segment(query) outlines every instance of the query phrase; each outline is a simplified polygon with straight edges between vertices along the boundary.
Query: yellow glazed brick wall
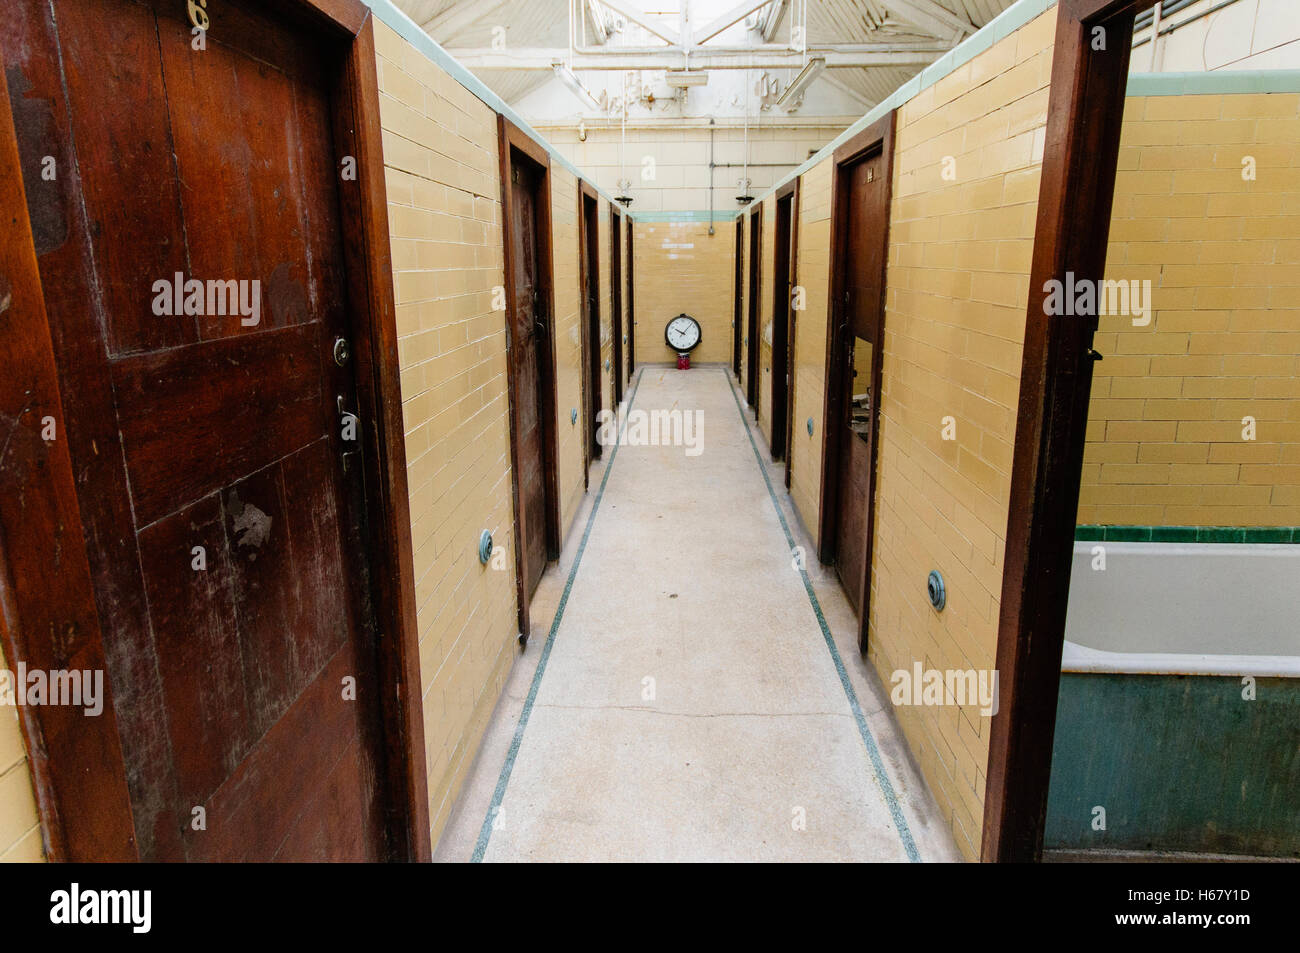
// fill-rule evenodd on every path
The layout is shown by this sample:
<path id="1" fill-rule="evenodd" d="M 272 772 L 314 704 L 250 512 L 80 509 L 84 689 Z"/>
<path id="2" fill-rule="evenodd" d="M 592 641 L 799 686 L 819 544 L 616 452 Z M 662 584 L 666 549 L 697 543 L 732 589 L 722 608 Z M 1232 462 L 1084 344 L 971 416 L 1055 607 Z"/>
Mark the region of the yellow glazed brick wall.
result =
<path id="1" fill-rule="evenodd" d="M 796 278 L 804 293 L 804 309 L 794 312 L 795 328 L 793 391 L 793 422 L 791 438 L 791 495 L 794 506 L 805 528 L 816 539 L 821 501 L 821 468 L 826 380 L 825 373 L 828 321 L 831 160 L 826 158 L 800 177 Z M 808 433 L 807 422 L 810 418 L 814 421 L 813 434 Z"/>
<path id="2" fill-rule="evenodd" d="M 384 24 L 375 23 L 405 429 L 432 835 L 436 843 L 516 653 L 517 637 L 504 312 L 493 309 L 493 290 L 504 285 L 496 114 Z M 486 527 L 507 555 L 504 571 L 481 566 L 477 557 L 478 535 Z"/>
<path id="3" fill-rule="evenodd" d="M 888 263 L 875 544 L 871 577 L 869 655 L 886 686 L 893 672 L 919 663 L 926 669 L 990 670 L 994 668 L 1023 338 L 1056 15 L 1054 7 L 904 104 L 898 111 Z M 973 707 L 896 707 L 902 729 L 962 853 L 974 860 L 980 848 L 990 720 Z M 933 611 L 926 596 L 926 577 L 933 568 L 943 572 L 950 596 L 942 614 Z M 955 418 L 956 440 L 941 440 L 942 418 Z M 951 181 L 942 175 L 946 155 L 956 161 Z"/>
<path id="4" fill-rule="evenodd" d="M 552 163 L 550 176 L 551 202 L 555 361 L 556 385 L 556 415 L 559 491 L 563 539 L 567 540 L 574 516 L 585 492 L 584 469 L 584 440 L 580 375 L 582 352 L 580 316 L 580 278 L 578 265 L 577 178 L 559 163 Z M 576 424 L 571 419 L 571 410 L 577 410 L 579 414 Z"/>
<path id="5" fill-rule="evenodd" d="M 732 354 L 732 315 L 734 276 L 734 222 L 724 221 L 715 223 L 712 237 L 707 222 L 634 222 L 636 338 L 637 363 L 676 363 L 676 353 L 665 344 L 664 329 L 668 321 L 683 311 L 696 319 L 701 327 L 701 344 L 690 354 L 694 363 L 730 363 Z"/>
<path id="6" fill-rule="evenodd" d="M 17 707 L 0 706 L 0 862 L 23 862 L 43 860 L 42 841 L 29 767 L 19 724 Z M 4 657 L 0 652 L 0 669 L 8 669 Z"/>
<path id="7" fill-rule="evenodd" d="M 758 325 L 759 331 L 757 420 L 770 448 L 772 432 L 771 410 L 772 400 L 772 359 L 774 260 L 776 204 L 774 196 L 768 196 L 762 203 L 762 219 L 760 244 L 758 250 L 760 265 L 759 273 L 760 279 Z"/>
<path id="8" fill-rule="evenodd" d="M 1091 524 L 1259 527 L 1300 525 L 1300 147 L 1300 93 L 1132 97 L 1126 103 L 1107 264 L 1107 279 L 1151 281 L 1153 303 L 1149 325 L 1134 327 L 1131 315 L 1102 315 L 1095 344 L 1105 359 L 1095 366 L 1078 522 Z M 1256 419 L 1256 439 L 1242 440 L 1243 417 Z M 1242 160 L 1249 155 L 1255 159 L 1256 179 L 1244 180 Z"/>

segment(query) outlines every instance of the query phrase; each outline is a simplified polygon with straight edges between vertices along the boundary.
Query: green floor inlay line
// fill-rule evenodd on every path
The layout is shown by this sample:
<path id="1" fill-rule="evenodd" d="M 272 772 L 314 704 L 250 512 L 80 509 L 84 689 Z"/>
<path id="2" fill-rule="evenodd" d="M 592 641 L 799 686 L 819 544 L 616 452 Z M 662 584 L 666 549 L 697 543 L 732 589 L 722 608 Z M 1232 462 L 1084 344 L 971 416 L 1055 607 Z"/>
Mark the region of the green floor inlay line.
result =
<path id="1" fill-rule="evenodd" d="M 910 862 L 920 862 L 921 858 L 878 749 L 840 654 L 835 644 L 807 571 L 800 566 L 799 572 L 839 678 L 873 767 L 875 776 Z M 773 505 L 791 550 L 795 549 L 796 543 L 777 498 L 762 457 L 729 374 L 724 368 L 722 372 L 737 408 Z"/>
<path id="2" fill-rule="evenodd" d="M 546 668 L 559 627 L 611 473 L 619 450 L 626 425 L 624 420 L 619 439 L 612 449 L 595 499 L 551 626 L 536 670 L 486 816 L 479 834 L 471 860 L 476 863 L 481 862 L 488 846 L 495 819 L 499 811 Z M 627 409 L 631 411 L 645 368 L 641 367 L 627 402 Z"/>

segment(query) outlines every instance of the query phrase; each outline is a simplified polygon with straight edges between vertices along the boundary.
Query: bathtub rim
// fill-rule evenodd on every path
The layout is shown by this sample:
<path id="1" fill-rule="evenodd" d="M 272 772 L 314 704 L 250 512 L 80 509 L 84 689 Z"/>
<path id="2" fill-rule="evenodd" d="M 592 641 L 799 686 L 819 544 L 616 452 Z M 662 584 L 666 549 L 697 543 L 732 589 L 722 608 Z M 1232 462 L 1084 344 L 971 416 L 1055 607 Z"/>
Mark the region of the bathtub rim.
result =
<path id="1" fill-rule="evenodd" d="M 1123 652 L 1093 648 L 1066 638 L 1063 644 L 1061 667 L 1062 673 L 1175 674 L 1244 677 L 1300 677 L 1300 655 L 1274 655 Z M 1075 540 L 1074 557 L 1090 557 L 1094 546 L 1104 546 L 1109 555 L 1170 556 L 1220 556 L 1274 558 L 1300 558 L 1300 545 L 1293 543 L 1204 543 L 1188 542 Z"/>
<path id="2" fill-rule="evenodd" d="M 1061 669 L 1062 673 L 1177 675 L 1198 675 L 1240 677 L 1300 677 L 1300 656 L 1224 655 L 1177 653 L 1125 653 L 1091 648 L 1068 641 L 1064 642 Z"/>

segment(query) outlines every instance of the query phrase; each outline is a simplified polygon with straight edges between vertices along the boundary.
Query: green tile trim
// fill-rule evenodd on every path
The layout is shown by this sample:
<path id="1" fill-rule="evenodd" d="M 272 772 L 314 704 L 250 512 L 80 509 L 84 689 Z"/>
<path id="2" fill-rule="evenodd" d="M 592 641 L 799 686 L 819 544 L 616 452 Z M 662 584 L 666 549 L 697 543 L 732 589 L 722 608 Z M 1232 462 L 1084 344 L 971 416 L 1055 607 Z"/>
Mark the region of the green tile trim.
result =
<path id="1" fill-rule="evenodd" d="M 878 745 L 866 721 L 866 717 L 830 630 L 810 576 L 805 568 L 798 567 L 800 576 L 852 713 L 872 764 L 875 777 L 909 861 L 915 863 L 921 862 L 921 857 L 888 773 Z M 740 400 L 740 396 L 729 372 L 721 369 L 736 406 L 782 530 L 792 553 L 796 548 L 796 542 L 769 477 L 768 469 Z"/>
<path id="2" fill-rule="evenodd" d="M 1206 72 L 1137 73 L 1129 75 L 1126 96 L 1137 97 L 1192 95 L 1282 93 L 1300 93 L 1300 70 L 1218 70 Z"/>
<path id="3" fill-rule="evenodd" d="M 1075 541 L 1198 543 L 1287 544 L 1300 544 L 1300 527 L 1232 527 L 1210 526 L 1151 526 L 1079 524 L 1075 530 Z"/>
<path id="4" fill-rule="evenodd" d="M 955 48 L 945 54 L 895 91 L 792 172 L 780 179 L 770 188 L 758 195 L 750 207 L 760 203 L 785 184 L 803 174 L 834 153 L 836 148 L 892 110 L 897 108 L 975 57 L 1057 4 L 1057 0 L 1019 0 Z M 728 216 L 734 218 L 742 217 L 747 210 L 741 209 Z"/>
<path id="5" fill-rule="evenodd" d="M 516 112 L 444 48 L 437 43 L 416 23 L 390 0 L 362 0 L 372 11 L 375 16 L 391 28 L 491 109 L 505 116 L 547 150 L 553 162 L 592 185 L 598 193 L 613 204 L 614 196 L 596 186 L 594 182 L 554 148 L 543 136 L 534 129 Z"/>
<path id="6" fill-rule="evenodd" d="M 509 783 L 540 688 L 589 539 L 620 447 L 627 431 L 624 421 L 609 457 L 570 570 L 522 709 L 486 815 L 480 830 L 471 859 L 471 863 L 482 863 Z M 628 410 L 632 408 L 645 370 L 644 365 L 637 375 L 627 400 Z"/>

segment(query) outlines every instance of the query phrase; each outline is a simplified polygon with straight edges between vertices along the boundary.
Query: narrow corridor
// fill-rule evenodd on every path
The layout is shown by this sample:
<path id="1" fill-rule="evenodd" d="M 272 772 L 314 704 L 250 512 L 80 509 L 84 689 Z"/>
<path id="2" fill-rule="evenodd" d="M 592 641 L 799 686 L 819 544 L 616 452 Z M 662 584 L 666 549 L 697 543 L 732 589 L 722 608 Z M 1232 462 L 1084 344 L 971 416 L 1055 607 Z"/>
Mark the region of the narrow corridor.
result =
<path id="1" fill-rule="evenodd" d="M 437 852 L 438 860 L 533 861 L 638 861 L 957 860 L 947 828 L 909 758 L 878 681 L 856 655 L 854 618 L 833 574 L 817 564 L 812 544 L 789 510 L 778 464 L 770 464 L 726 369 L 707 365 L 684 371 L 649 365 L 641 369 L 628 402 L 629 415 L 658 409 L 702 412 L 701 451 L 624 443 L 591 473 L 591 492 L 561 561 L 549 569 L 534 602 L 534 637 L 513 672 Z"/>

